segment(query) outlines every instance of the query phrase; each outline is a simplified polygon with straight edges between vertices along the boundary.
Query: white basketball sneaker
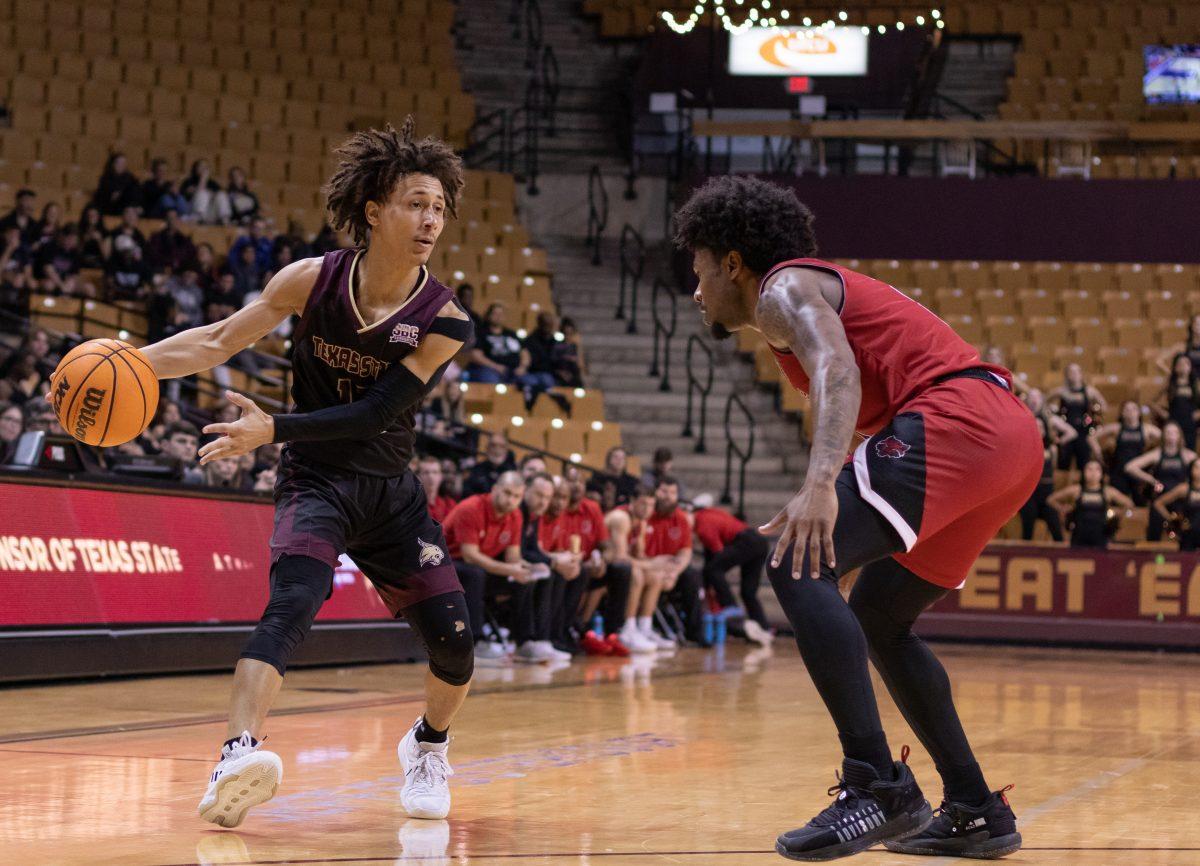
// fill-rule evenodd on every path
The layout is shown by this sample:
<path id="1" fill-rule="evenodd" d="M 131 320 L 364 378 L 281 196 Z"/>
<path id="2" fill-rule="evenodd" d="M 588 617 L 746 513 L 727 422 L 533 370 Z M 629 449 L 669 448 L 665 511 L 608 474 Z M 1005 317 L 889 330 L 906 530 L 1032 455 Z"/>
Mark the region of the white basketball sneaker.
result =
<path id="1" fill-rule="evenodd" d="M 620 640 L 632 654 L 655 653 L 657 645 L 638 630 L 636 623 L 632 619 L 628 619 L 618 635 Z"/>
<path id="2" fill-rule="evenodd" d="M 405 774 L 405 782 L 400 793 L 401 804 L 411 817 L 437 820 L 445 818 L 449 813 L 451 801 L 448 779 L 453 773 L 447 755 L 449 743 L 430 743 L 416 741 L 416 731 L 421 722 L 419 717 L 416 723 L 399 743 L 397 749 L 398 756 Z"/>
<path id="3" fill-rule="evenodd" d="M 206 792 L 198 807 L 198 814 L 207 821 L 229 829 L 241 824 L 250 808 L 266 801 L 273 797 L 283 777 L 283 764 L 279 756 L 272 752 L 261 750 L 248 731 L 243 733 L 239 738 L 221 747 L 222 757 L 213 772 Z"/>
<path id="4" fill-rule="evenodd" d="M 665 651 L 672 651 L 676 650 L 678 646 L 676 641 L 661 635 L 654 630 L 652 625 L 644 628 L 639 628 L 639 633 L 648 641 L 653 644 L 656 650 Z"/>

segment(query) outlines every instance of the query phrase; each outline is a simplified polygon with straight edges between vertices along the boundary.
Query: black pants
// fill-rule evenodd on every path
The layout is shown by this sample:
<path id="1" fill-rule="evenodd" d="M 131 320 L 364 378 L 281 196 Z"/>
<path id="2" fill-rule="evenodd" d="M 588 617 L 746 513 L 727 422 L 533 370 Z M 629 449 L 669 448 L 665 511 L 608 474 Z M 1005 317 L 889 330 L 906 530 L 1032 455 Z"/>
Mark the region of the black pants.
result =
<path id="1" fill-rule="evenodd" d="M 769 627 L 765 614 L 757 595 L 763 571 L 770 549 L 770 542 L 756 530 L 747 528 L 734 537 L 722 550 L 707 557 L 703 572 L 704 586 L 713 591 L 722 607 L 730 607 L 736 604 L 726 576 L 727 572 L 736 567 L 740 567 L 740 594 L 747 616 L 765 628 Z"/>
<path id="2" fill-rule="evenodd" d="M 586 631 L 586 624 L 577 624 L 576 619 L 584 593 L 591 589 L 605 589 L 601 611 L 607 632 L 619 632 L 625 623 L 627 606 L 631 588 L 632 570 L 629 562 L 606 563 L 603 573 L 597 577 L 589 577 L 586 571 L 573 581 L 564 581 L 560 591 L 560 598 L 555 601 L 554 621 L 552 627 L 552 639 L 565 643 L 573 643 L 575 638 L 571 633 L 572 626 L 580 626 L 582 631 Z"/>
<path id="3" fill-rule="evenodd" d="M 915 619 L 947 592 L 911 573 L 890 557 L 905 548 L 890 523 L 860 497 L 851 467 L 841 471 L 836 483 L 839 510 L 833 535 L 837 570 L 822 562 L 819 579 L 810 578 L 808 561 L 803 563 L 800 579 L 792 579 L 792 545 L 778 567 L 768 567 L 768 575 L 794 631 L 802 658 L 838 730 L 846 756 L 881 766 L 891 762 L 868 669 L 868 657 L 872 660 L 904 716 L 935 761 L 949 791 L 961 802 L 978 801 L 982 778 L 973 786 L 959 782 L 960 778 L 978 776 L 978 769 L 954 706 L 946 672 L 928 647 L 910 630 Z M 838 579 L 844 573 L 863 567 L 848 605 L 839 592 Z"/>
<path id="4" fill-rule="evenodd" d="M 1066 444 L 1059 446 L 1057 468 L 1061 471 L 1069 470 L 1074 466 L 1082 471 L 1083 467 L 1093 456 L 1088 435 L 1091 429 L 1087 427 L 1074 427 L 1078 437 Z"/>
<path id="5" fill-rule="evenodd" d="M 1063 541 L 1063 535 L 1060 515 L 1056 509 L 1048 503 L 1048 498 L 1053 492 L 1053 484 L 1044 484 L 1040 483 L 1031 496 L 1019 511 L 1022 527 L 1022 539 L 1027 540 L 1032 540 L 1034 531 L 1034 524 L 1038 518 L 1044 521 L 1051 536 L 1054 541 Z"/>
<path id="6" fill-rule="evenodd" d="M 701 593 L 703 579 L 701 571 L 694 567 L 688 567 L 679 576 L 673 589 L 665 594 L 675 607 L 684 622 L 684 635 L 688 640 L 699 642 L 703 636 L 703 607 Z"/>
<path id="7" fill-rule="evenodd" d="M 512 617 L 509 624 L 513 639 L 518 645 L 530 640 L 548 640 L 550 636 L 555 581 L 562 579 L 554 573 L 547 579 L 524 584 L 509 580 L 507 576 L 491 574 L 483 569 L 460 560 L 452 560 L 465 595 L 472 630 L 476 641 L 483 639 L 488 597 L 504 595 L 510 597 Z"/>

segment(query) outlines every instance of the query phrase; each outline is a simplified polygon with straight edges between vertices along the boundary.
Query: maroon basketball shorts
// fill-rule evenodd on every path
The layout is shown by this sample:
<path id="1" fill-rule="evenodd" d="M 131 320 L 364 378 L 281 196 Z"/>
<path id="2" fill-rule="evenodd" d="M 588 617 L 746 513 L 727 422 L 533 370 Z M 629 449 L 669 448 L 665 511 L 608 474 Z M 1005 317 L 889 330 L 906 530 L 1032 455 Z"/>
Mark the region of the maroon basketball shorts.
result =
<path id="1" fill-rule="evenodd" d="M 1016 396 L 1001 386 L 976 378 L 954 378 L 932 386 L 905 405 L 887 426 L 862 443 L 851 457 L 860 495 L 886 518 L 905 544 L 906 552 L 894 555 L 896 561 L 925 580 L 948 589 L 960 588 L 983 548 L 1027 500 L 1039 481 L 1043 463 L 1042 442 L 1031 412 Z"/>
<path id="2" fill-rule="evenodd" d="M 373 584 L 393 615 L 430 597 L 463 590 L 452 566 L 441 526 L 429 515 L 425 493 L 415 475 L 406 469 L 402 475 L 384 477 L 361 474 L 301 459 L 283 450 L 274 495 L 276 507 L 274 529 L 270 542 L 273 563 L 285 555 L 309 556 L 336 568 L 341 554 L 346 553 Z"/>

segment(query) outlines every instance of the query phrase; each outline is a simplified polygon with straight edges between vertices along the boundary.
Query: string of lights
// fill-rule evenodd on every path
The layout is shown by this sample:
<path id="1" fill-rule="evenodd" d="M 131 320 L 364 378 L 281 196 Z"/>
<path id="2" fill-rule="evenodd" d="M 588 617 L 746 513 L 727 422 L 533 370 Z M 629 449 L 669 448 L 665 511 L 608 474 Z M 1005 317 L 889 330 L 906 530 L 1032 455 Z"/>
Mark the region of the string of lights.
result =
<path id="1" fill-rule="evenodd" d="M 698 24 L 711 3 L 712 11 L 720 20 L 725 30 L 731 33 L 741 33 L 753 27 L 764 27 L 780 29 L 802 27 L 817 30 L 846 26 L 850 16 L 846 10 L 840 10 L 835 17 L 818 23 L 808 16 L 793 18 L 788 9 L 784 8 L 774 11 L 772 0 L 760 0 L 756 6 L 752 0 L 748 5 L 744 0 L 698 0 L 686 20 L 679 21 L 670 10 L 660 11 L 660 17 L 674 33 L 682 35 L 691 32 Z M 882 35 L 890 29 L 902 31 L 909 26 L 921 27 L 932 26 L 944 30 L 945 24 L 939 9 L 931 9 L 928 14 L 918 13 L 906 21 L 902 16 L 890 26 L 878 23 L 874 28 Z M 728 10 L 747 7 L 740 23 L 735 23 Z M 871 33 L 872 27 L 864 25 L 860 27 L 864 35 Z"/>

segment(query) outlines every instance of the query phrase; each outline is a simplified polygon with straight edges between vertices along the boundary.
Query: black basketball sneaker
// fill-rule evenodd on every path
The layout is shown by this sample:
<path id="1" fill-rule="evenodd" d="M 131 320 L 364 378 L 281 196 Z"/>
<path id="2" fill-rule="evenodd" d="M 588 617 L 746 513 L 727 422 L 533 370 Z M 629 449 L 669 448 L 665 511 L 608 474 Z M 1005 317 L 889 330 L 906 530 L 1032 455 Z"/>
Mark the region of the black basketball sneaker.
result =
<path id="1" fill-rule="evenodd" d="M 981 859 L 997 859 L 1013 853 L 1020 849 L 1023 840 L 1016 828 L 1016 818 L 1004 793 L 1013 786 L 1009 786 L 992 794 L 984 804 L 974 807 L 944 800 L 926 830 L 904 839 L 886 842 L 885 846 L 890 852 L 919 855 L 943 855 Z"/>
<path id="2" fill-rule="evenodd" d="M 895 780 L 882 780 L 872 765 L 845 758 L 838 784 L 830 788 L 828 794 L 837 796 L 834 802 L 802 828 L 778 836 L 776 847 L 778 853 L 790 859 L 806 861 L 819 861 L 835 859 L 858 853 L 881 842 L 905 838 L 923 830 L 932 819 L 932 812 L 906 763 L 909 750 L 907 746 L 902 750 L 901 761 L 895 763 Z"/>

